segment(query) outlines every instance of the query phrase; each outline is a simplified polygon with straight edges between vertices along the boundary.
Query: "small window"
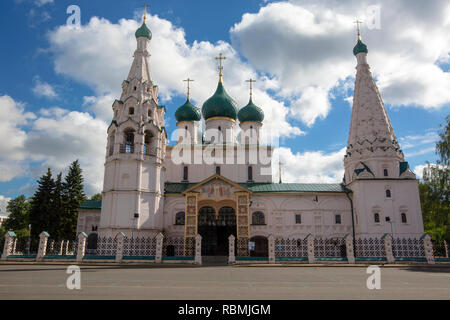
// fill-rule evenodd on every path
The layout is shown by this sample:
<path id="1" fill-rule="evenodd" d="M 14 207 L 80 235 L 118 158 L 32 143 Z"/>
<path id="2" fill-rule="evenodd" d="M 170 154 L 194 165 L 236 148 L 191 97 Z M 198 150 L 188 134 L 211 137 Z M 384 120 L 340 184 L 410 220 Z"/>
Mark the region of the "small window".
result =
<path id="1" fill-rule="evenodd" d="M 129 110 L 129 115 L 133 115 L 134 113 L 134 107 L 130 107 Z"/>
<path id="2" fill-rule="evenodd" d="M 183 211 L 176 213 L 175 220 L 175 225 L 185 225 L 185 212 L 181 212 Z"/>
<path id="3" fill-rule="evenodd" d="M 252 214 L 252 224 L 255 225 L 265 225 L 265 218 L 263 212 L 257 211 Z"/>
<path id="4" fill-rule="evenodd" d="M 340 214 L 336 214 L 335 217 L 335 224 L 341 224 L 341 215 Z"/>
<path id="5" fill-rule="evenodd" d="M 302 223 L 301 218 L 301 214 L 296 214 L 295 217 L 295 222 L 296 224 L 300 224 Z"/>
<path id="6" fill-rule="evenodd" d="M 216 174 L 219 174 L 220 176 L 221 172 L 221 167 L 220 166 L 216 166 Z"/>
<path id="7" fill-rule="evenodd" d="M 389 170 L 385 169 L 383 171 L 385 177 L 389 176 L 388 175 L 388 171 Z"/>
<path id="8" fill-rule="evenodd" d="M 152 112 L 149 108 L 148 113 L 148 117 L 151 117 L 152 116 Z"/>
<path id="9" fill-rule="evenodd" d="M 250 165 L 248 168 L 248 181 L 253 181 L 253 169 Z"/>
<path id="10" fill-rule="evenodd" d="M 137 89 L 136 85 L 135 87 L 134 85 L 134 91 L 138 90 Z"/>
<path id="11" fill-rule="evenodd" d="M 401 219 L 402 223 L 407 223 L 407 218 L 406 213 L 401 213 Z"/>
<path id="12" fill-rule="evenodd" d="M 186 166 L 184 166 L 183 171 L 183 179 L 184 181 L 188 181 L 188 167 Z"/>
<path id="13" fill-rule="evenodd" d="M 221 131 L 221 127 L 219 125 L 218 130 L 219 131 Z"/>
<path id="14" fill-rule="evenodd" d="M 391 193 L 390 189 L 386 189 L 386 198 L 391 198 Z"/>
<path id="15" fill-rule="evenodd" d="M 380 218 L 379 213 L 374 213 L 374 222 L 376 223 L 380 223 Z"/>

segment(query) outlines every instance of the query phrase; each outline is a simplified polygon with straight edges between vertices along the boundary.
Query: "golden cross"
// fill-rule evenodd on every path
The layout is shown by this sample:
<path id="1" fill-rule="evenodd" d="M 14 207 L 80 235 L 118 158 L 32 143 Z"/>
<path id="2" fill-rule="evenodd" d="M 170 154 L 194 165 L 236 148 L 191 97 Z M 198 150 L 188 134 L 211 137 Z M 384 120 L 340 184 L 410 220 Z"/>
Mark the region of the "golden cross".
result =
<path id="1" fill-rule="evenodd" d="M 182 81 L 188 82 L 187 83 L 187 98 L 189 101 L 190 93 L 190 82 L 194 81 L 193 79 L 187 78 L 188 79 Z"/>
<path id="2" fill-rule="evenodd" d="M 219 53 L 219 57 L 214 58 L 217 60 L 219 60 L 219 68 L 218 66 L 219 72 L 219 81 L 222 82 L 222 74 L 223 76 L 222 72 L 223 68 L 222 64 L 222 60 L 224 60 L 227 58 L 221 54 L 223 53 Z"/>
<path id="3" fill-rule="evenodd" d="M 357 19 L 353 22 L 357 24 L 357 28 L 358 40 L 361 40 L 360 29 L 360 23 L 361 25 L 362 23 L 364 22 Z"/>
<path id="4" fill-rule="evenodd" d="M 252 99 L 252 83 L 254 83 L 257 81 L 251 78 L 249 80 L 245 80 L 245 82 L 249 82 L 250 95 L 250 99 Z"/>
<path id="5" fill-rule="evenodd" d="M 149 8 L 149 5 L 147 4 L 145 4 L 143 5 L 144 9 L 144 14 L 143 21 L 145 24 L 146 20 L 146 15 L 147 11 L 146 10 L 148 6 Z"/>

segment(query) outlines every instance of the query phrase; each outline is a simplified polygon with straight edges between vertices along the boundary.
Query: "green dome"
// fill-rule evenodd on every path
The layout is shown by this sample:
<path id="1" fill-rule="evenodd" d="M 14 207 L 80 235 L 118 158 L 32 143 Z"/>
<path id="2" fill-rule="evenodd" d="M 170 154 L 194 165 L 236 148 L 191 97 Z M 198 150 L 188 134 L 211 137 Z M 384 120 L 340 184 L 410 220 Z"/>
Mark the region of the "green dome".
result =
<path id="1" fill-rule="evenodd" d="M 368 50 L 366 45 L 360 40 L 358 40 L 358 41 L 354 48 L 353 47 L 353 52 L 355 56 L 359 53 L 363 52 L 368 53 Z"/>
<path id="2" fill-rule="evenodd" d="M 236 120 L 238 111 L 236 103 L 233 100 L 226 92 L 223 86 L 222 82 L 219 82 L 215 93 L 203 104 L 202 111 L 203 116 L 205 120 L 214 117 L 225 117 L 230 118 Z"/>
<path id="3" fill-rule="evenodd" d="M 264 118 L 264 114 L 263 110 L 254 104 L 250 98 L 249 102 L 246 106 L 239 110 L 238 114 L 238 118 L 241 123 L 247 121 L 262 122 Z"/>
<path id="4" fill-rule="evenodd" d="M 199 108 L 196 107 L 190 103 L 189 99 L 187 99 L 185 103 L 176 110 L 175 115 L 177 122 L 186 121 L 200 121 L 201 119 L 201 114 Z"/>
<path id="5" fill-rule="evenodd" d="M 151 40 L 152 36 L 150 29 L 146 26 L 145 21 L 140 28 L 135 32 L 135 37 L 137 38 L 141 37 L 145 37 L 150 40 Z"/>

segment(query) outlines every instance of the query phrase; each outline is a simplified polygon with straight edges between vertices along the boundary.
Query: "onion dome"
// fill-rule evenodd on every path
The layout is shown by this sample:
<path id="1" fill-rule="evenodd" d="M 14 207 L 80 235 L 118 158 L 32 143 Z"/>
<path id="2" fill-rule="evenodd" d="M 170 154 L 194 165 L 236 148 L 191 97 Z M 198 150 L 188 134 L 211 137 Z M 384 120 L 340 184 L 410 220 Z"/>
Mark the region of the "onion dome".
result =
<path id="1" fill-rule="evenodd" d="M 367 46 L 359 39 L 358 39 L 357 43 L 353 49 L 353 52 L 355 56 L 359 53 L 363 52 L 367 54 L 368 52 Z"/>
<path id="2" fill-rule="evenodd" d="M 229 96 L 225 90 L 221 81 L 219 81 L 216 91 L 203 105 L 202 109 L 202 113 L 205 120 L 214 117 L 224 117 L 236 120 L 238 111 L 237 106 L 233 99 Z"/>
<path id="3" fill-rule="evenodd" d="M 140 29 L 139 27 L 135 33 L 135 37 L 137 38 L 141 37 L 145 37 L 150 40 L 151 40 L 152 36 L 152 34 L 150 30 L 146 25 L 145 22 L 141 25 Z"/>
<path id="4" fill-rule="evenodd" d="M 262 109 L 255 105 L 252 101 L 252 99 L 250 99 L 248 104 L 246 106 L 239 110 L 238 114 L 238 118 L 241 123 L 249 121 L 258 122 L 262 122 L 264 118 L 264 113 Z"/>
<path id="5" fill-rule="evenodd" d="M 185 103 L 176 110 L 175 115 L 177 122 L 186 121 L 199 121 L 201 120 L 201 116 L 200 109 L 191 104 L 188 98 Z"/>

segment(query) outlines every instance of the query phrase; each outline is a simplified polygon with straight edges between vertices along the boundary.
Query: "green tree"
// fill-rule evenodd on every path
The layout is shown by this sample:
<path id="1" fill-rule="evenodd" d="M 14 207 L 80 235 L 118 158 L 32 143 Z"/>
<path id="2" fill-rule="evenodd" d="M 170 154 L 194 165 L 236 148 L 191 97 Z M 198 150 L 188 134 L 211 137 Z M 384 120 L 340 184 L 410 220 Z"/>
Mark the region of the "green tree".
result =
<path id="1" fill-rule="evenodd" d="M 100 193 L 96 193 L 98 194 L 95 194 L 92 196 L 91 197 L 89 200 L 101 201 L 102 199 L 102 194 Z"/>
<path id="2" fill-rule="evenodd" d="M 63 190 L 62 173 L 59 173 L 55 181 L 55 186 L 54 191 L 52 197 L 52 208 L 49 214 L 51 220 L 51 225 L 49 226 L 49 230 L 50 236 L 54 239 L 58 240 L 62 240 L 61 229 L 62 228 L 61 223 L 61 216 L 64 211 L 63 194 Z"/>
<path id="3" fill-rule="evenodd" d="M 55 232 L 55 223 L 52 218 L 52 214 L 54 206 L 53 204 L 55 187 L 55 183 L 50 168 L 48 168 L 47 173 L 42 176 L 38 181 L 38 187 L 30 202 L 30 209 L 29 220 L 32 227 L 31 235 L 33 243 L 37 242 L 39 234 L 43 231 L 49 232 L 51 237 Z"/>
<path id="4" fill-rule="evenodd" d="M 83 201 L 87 199 L 83 191 L 83 181 L 82 170 L 77 159 L 70 165 L 68 173 L 63 184 L 63 189 L 62 196 L 64 208 L 60 217 L 61 221 L 60 226 L 61 226 L 60 233 L 61 237 L 65 239 L 70 239 L 74 238 L 76 231 L 78 211 L 78 208 Z"/>
<path id="5" fill-rule="evenodd" d="M 444 239 L 450 240 L 450 170 L 449 166 L 450 150 L 450 116 L 446 116 L 446 124 L 443 129 L 439 134 L 440 139 L 436 144 L 436 152 L 439 157 L 435 164 L 428 163 L 423 173 L 423 182 L 419 182 L 419 187 L 425 232 L 429 234 L 434 239 L 440 241 Z"/>
<path id="6" fill-rule="evenodd" d="M 18 238 L 29 236 L 29 232 L 28 228 L 29 220 L 30 202 L 26 199 L 24 195 L 20 195 L 14 199 L 9 201 L 7 205 L 7 211 L 10 213 L 8 217 L 4 222 L 2 226 L 4 231 L 14 231 Z"/>

